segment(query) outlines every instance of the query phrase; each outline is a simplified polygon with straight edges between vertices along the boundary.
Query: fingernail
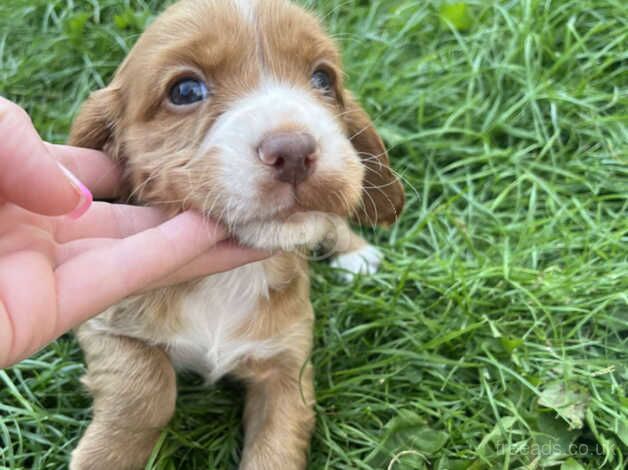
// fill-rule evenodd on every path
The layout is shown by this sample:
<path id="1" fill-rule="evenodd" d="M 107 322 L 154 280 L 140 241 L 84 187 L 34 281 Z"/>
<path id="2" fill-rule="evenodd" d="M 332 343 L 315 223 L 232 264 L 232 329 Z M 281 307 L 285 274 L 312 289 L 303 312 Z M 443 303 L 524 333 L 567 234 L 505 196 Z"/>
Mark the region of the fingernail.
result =
<path id="1" fill-rule="evenodd" d="M 77 219 L 87 211 L 93 200 L 93 196 L 89 190 L 73 173 L 60 163 L 58 165 L 68 179 L 79 196 L 79 202 L 71 212 L 67 216 L 72 219 Z"/>

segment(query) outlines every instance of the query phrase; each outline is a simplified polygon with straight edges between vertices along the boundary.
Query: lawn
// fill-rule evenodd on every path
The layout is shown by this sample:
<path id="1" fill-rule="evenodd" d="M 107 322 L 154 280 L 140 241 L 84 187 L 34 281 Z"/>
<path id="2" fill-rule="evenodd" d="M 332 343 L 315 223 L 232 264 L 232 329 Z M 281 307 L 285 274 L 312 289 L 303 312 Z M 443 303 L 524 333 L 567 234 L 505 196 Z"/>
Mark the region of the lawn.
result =
<path id="1" fill-rule="evenodd" d="M 447 6 L 440 1 L 382 0 L 323 0 L 309 3 L 322 17 L 343 48 L 349 83 L 374 117 L 406 186 L 408 201 L 402 220 L 390 230 L 363 230 L 387 255 L 379 274 L 342 285 L 325 262 L 312 265 L 313 299 L 317 316 L 315 353 L 318 421 L 310 455 L 311 469 L 508 469 L 513 468 L 624 469 L 628 458 L 628 17 L 624 0 L 471 1 Z M 27 108 L 44 138 L 63 143 L 74 114 L 90 90 L 103 87 L 142 29 L 164 5 L 158 0 L 1 0 L 0 5 L 0 92 Z M 77 381 L 85 369 L 76 342 L 68 335 L 34 357 L 0 373 L 0 469 L 63 469 L 90 417 L 90 401 Z M 228 469 L 236 466 L 241 444 L 241 389 L 229 383 L 207 390 L 192 376 L 181 379 L 177 415 L 155 447 L 148 469 Z"/>

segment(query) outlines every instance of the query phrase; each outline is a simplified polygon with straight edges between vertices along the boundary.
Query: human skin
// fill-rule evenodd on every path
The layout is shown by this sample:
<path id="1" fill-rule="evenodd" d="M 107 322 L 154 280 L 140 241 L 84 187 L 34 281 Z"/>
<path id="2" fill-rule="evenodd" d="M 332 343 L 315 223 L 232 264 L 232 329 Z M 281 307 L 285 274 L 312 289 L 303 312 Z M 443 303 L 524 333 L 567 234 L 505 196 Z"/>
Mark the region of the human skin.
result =
<path id="1" fill-rule="evenodd" d="M 119 169 L 102 152 L 46 143 L 39 136 L 26 112 L 14 103 L 0 97 L 0 367 L 6 367 L 32 354 L 62 334 L 124 298 L 135 293 L 231 269 L 267 257 L 267 253 L 242 247 L 233 242 L 221 226 L 193 211 L 184 212 L 170 219 L 158 209 L 92 201 L 92 196 L 98 198 L 115 198 L 121 175 Z"/>

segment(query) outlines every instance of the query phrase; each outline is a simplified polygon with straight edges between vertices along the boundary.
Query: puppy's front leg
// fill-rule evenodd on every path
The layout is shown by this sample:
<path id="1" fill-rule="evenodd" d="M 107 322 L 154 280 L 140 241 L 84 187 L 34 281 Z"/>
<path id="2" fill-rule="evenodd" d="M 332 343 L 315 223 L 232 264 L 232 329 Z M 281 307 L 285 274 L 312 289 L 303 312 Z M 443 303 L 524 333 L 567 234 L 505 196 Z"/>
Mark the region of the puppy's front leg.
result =
<path id="1" fill-rule="evenodd" d="M 309 361 L 303 369 L 303 361 L 299 362 L 292 360 L 287 363 L 284 357 L 264 365 L 248 382 L 246 403 L 244 415 L 245 443 L 240 470 L 300 470 L 306 467 L 307 451 L 315 419 L 313 408 L 314 398 L 312 367 Z"/>
<path id="2" fill-rule="evenodd" d="M 111 335 L 93 330 L 88 323 L 79 328 L 78 337 L 85 354 L 88 370 L 82 380 L 94 398 L 93 419 L 73 453 L 70 470 L 134 470 L 143 468 L 162 430 L 172 417 L 175 408 L 176 394 L 176 376 L 169 359 L 162 349 L 148 345 L 132 338 Z"/>
<path id="3" fill-rule="evenodd" d="M 353 231 L 344 220 L 334 225 L 335 232 L 331 238 L 334 242 L 334 246 L 328 246 L 327 250 L 332 252 L 336 255 L 331 262 L 331 266 L 343 271 L 340 275 L 344 281 L 351 282 L 356 275 L 371 275 L 377 272 L 383 256 L 382 252 L 376 247 L 370 244 L 364 239 Z"/>

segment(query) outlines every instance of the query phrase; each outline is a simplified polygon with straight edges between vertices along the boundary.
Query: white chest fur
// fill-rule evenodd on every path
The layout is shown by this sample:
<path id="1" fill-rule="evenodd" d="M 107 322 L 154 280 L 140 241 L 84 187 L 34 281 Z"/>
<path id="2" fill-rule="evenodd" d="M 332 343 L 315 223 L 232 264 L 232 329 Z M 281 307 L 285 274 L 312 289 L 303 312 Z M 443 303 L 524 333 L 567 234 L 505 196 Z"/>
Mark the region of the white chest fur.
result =
<path id="1" fill-rule="evenodd" d="M 176 368 L 193 370 L 203 375 L 208 381 L 213 382 L 233 369 L 244 356 L 266 357 L 272 354 L 272 341 L 253 341 L 237 337 L 236 333 L 255 313 L 258 300 L 269 295 L 268 281 L 262 262 L 244 266 L 225 273 L 209 276 L 197 285 L 195 289 L 186 295 L 183 301 L 181 317 L 183 326 L 179 333 L 168 341 L 167 350 Z"/>

